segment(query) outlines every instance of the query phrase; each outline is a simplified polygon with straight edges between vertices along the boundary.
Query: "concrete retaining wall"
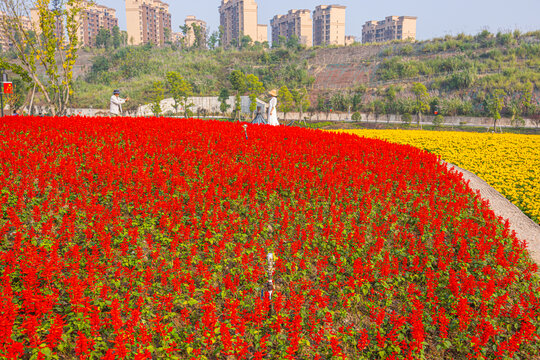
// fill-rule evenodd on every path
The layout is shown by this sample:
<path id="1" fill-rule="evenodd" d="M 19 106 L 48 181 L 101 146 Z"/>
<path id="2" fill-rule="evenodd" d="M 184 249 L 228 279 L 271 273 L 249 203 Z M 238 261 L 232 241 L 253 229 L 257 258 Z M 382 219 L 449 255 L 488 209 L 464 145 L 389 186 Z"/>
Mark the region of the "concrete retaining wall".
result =
<path id="1" fill-rule="evenodd" d="M 482 126 L 486 127 L 493 126 L 493 119 L 484 117 L 472 117 L 456 116 L 454 117 L 444 117 L 444 125 L 450 125 L 457 126 L 461 125 L 476 126 Z M 352 114 L 344 113 L 304 113 L 304 118 L 309 121 L 351 121 Z M 402 123 L 401 115 L 382 115 L 376 116 L 372 114 L 361 113 L 362 119 L 361 121 L 385 123 L 385 122 L 394 123 Z M 497 126 L 509 127 L 514 126 L 510 118 L 503 118 L 498 121 Z M 422 124 L 432 124 L 435 116 L 425 115 L 422 118 Z M 299 119 L 300 113 L 287 113 L 287 120 Z M 522 127 L 536 127 L 535 123 L 530 119 L 524 119 L 525 123 Z M 417 119 L 417 115 L 412 115 L 412 123 L 416 123 Z M 280 120 L 284 119 L 283 113 L 277 113 Z"/>
<path id="2" fill-rule="evenodd" d="M 489 127 L 493 126 L 493 119 L 482 117 L 471 117 L 458 116 L 454 117 L 444 117 L 444 125 L 453 126 L 463 125 Z M 304 118 L 309 121 L 350 121 L 352 114 L 344 113 L 304 113 Z M 204 98 L 193 98 L 200 99 L 198 105 L 191 108 L 196 114 L 199 109 L 212 109 L 206 112 L 210 115 L 222 115 L 219 110 L 219 102 L 216 97 L 208 97 Z M 402 123 L 401 115 L 378 115 L 362 113 L 362 121 L 384 123 Z M 108 113 L 108 109 L 68 109 L 68 115 L 91 116 L 106 116 Z M 278 113 L 278 117 L 281 121 L 298 120 L 301 114 L 292 112 L 294 113 L 287 113 L 286 120 L 283 113 Z M 125 115 L 142 116 L 151 116 L 153 115 L 148 105 L 140 108 L 136 113 Z M 162 108 L 165 112 L 173 110 L 172 105 L 172 99 L 167 99 L 162 102 Z M 514 126 L 509 118 L 503 118 L 498 122 L 498 126 L 507 127 Z M 242 105 L 244 114 L 249 114 L 249 99 L 244 97 Z M 422 116 L 422 124 L 431 125 L 435 116 Z M 530 119 L 524 119 L 525 123 L 522 127 L 536 127 L 536 124 Z M 227 103 L 234 104 L 234 97 L 231 97 Z M 417 119 L 413 114 L 412 119 L 412 123 L 416 123 Z M 267 106 L 262 101 L 260 106 Z"/>
<path id="3" fill-rule="evenodd" d="M 188 99 L 188 103 L 193 105 L 189 108 L 193 113 L 220 114 L 220 102 L 217 97 L 192 97 Z M 174 99 L 169 98 L 162 101 L 160 104 L 163 115 L 171 115 L 176 113 L 174 106 Z M 136 113 L 136 116 L 152 116 L 153 114 L 150 104 L 140 106 Z M 249 110 L 250 102 L 249 97 L 245 96 L 241 96 L 241 112 L 244 114 L 249 114 L 252 112 Z M 227 102 L 230 111 L 234 108 L 235 100 L 235 96 L 230 96 Z M 263 112 L 266 108 L 267 104 L 257 98 L 257 106 L 261 108 Z M 184 111 L 183 107 L 179 104 L 178 108 L 178 112 L 183 113 Z"/>

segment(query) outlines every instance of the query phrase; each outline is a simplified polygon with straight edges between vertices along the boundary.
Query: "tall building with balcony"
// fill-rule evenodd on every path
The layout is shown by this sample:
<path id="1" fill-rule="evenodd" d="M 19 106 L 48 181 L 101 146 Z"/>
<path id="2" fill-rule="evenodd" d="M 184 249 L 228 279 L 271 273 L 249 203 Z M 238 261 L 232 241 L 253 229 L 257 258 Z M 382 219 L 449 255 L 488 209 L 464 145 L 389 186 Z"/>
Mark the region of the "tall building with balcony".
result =
<path id="1" fill-rule="evenodd" d="M 313 46 L 324 45 L 345 45 L 345 26 L 346 6 L 338 5 L 321 5 L 316 7 L 315 11 L 313 13 Z"/>
<path id="2" fill-rule="evenodd" d="M 197 19 L 195 16 L 191 16 L 191 15 L 186 17 L 185 21 L 185 25 L 187 29 L 185 36 L 186 44 L 189 47 L 193 46 L 196 41 L 195 27 L 199 28 L 201 32 L 201 39 L 204 43 L 199 45 L 206 46 L 206 42 L 207 22 Z"/>
<path id="3" fill-rule="evenodd" d="M 346 37 L 345 35 L 345 46 L 350 46 L 356 43 L 356 37 L 351 35 L 347 35 Z"/>
<path id="4" fill-rule="evenodd" d="M 170 41 L 171 33 L 171 15 L 169 11 L 169 5 L 163 1 L 157 0 L 126 0 L 126 14 L 128 41 L 129 44 L 136 45 L 151 43 L 160 46 L 164 45 L 166 41 Z"/>
<path id="5" fill-rule="evenodd" d="M 0 11 L 0 46 L 2 51 L 6 51 L 14 45 L 13 41 L 12 41 L 17 30 L 13 29 L 17 27 L 16 21 L 15 21 L 4 13 Z M 18 19 L 21 27 L 23 31 L 28 31 L 32 30 L 32 24 L 29 18 L 25 16 L 23 16 Z"/>
<path id="6" fill-rule="evenodd" d="M 65 44 L 67 39 L 66 37 L 64 23 L 64 17 L 60 15 L 56 17 L 54 33 L 57 39 L 61 39 Z M 40 22 L 40 17 L 39 12 L 37 8 L 30 8 L 30 21 L 32 30 L 38 35 L 42 34 L 41 33 Z"/>
<path id="7" fill-rule="evenodd" d="M 253 0 L 222 0 L 219 10 L 220 16 L 220 24 L 223 30 L 222 37 L 222 43 L 227 46 L 234 40 L 239 41 L 242 36 L 250 36 L 253 41 L 265 42 L 267 39 L 268 26 L 264 25 L 258 24 L 258 4 Z"/>
<path id="8" fill-rule="evenodd" d="M 362 43 L 375 43 L 396 40 L 416 40 L 416 27 L 417 17 L 409 16 L 389 16 L 381 21 L 368 21 L 363 25 L 362 36 Z"/>
<path id="9" fill-rule="evenodd" d="M 296 36 L 301 44 L 310 47 L 313 45 L 313 22 L 311 16 L 311 11 L 306 9 L 301 10 L 291 10 L 285 15 L 277 15 L 270 21 L 272 34 L 272 41 L 274 44 L 279 42 L 280 35 L 281 36 L 288 40 L 293 36 Z"/>
<path id="10" fill-rule="evenodd" d="M 83 1 L 83 9 L 79 14 L 76 19 L 79 25 L 78 33 L 79 45 L 84 46 L 94 47 L 96 43 L 96 37 L 100 29 L 105 29 L 112 33 L 113 28 L 118 25 L 118 19 L 116 16 L 116 10 L 108 7 L 91 3 L 87 1 Z"/>

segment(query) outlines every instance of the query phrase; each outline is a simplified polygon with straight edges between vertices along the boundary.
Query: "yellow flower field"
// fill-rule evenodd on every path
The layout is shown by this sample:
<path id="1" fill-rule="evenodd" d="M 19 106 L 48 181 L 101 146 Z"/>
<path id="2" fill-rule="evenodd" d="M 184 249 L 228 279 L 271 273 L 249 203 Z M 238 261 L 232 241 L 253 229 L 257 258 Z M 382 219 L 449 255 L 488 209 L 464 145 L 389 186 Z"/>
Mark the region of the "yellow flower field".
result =
<path id="1" fill-rule="evenodd" d="M 402 130 L 350 130 L 346 132 L 366 137 L 382 139 L 397 143 L 408 144 L 441 155 L 442 159 L 475 173 L 505 196 L 536 222 L 540 222 L 540 136 L 530 135 L 478 133 L 425 131 Z"/>

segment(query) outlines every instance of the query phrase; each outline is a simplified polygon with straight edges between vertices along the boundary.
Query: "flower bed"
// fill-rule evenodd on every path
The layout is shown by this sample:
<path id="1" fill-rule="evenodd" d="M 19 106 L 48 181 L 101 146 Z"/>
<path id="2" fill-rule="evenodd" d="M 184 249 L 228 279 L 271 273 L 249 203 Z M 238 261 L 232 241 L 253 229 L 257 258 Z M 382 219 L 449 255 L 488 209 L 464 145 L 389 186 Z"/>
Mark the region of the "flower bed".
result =
<path id="1" fill-rule="evenodd" d="M 294 128 L 249 126 L 245 134 L 242 125 L 210 121 L 161 119 L 22 118 L 7 118 L 0 122 L 0 212 L 0 358 L 13 358 L 148 359 L 153 358 L 192 359 L 319 359 L 340 358 L 361 359 L 472 358 L 527 359 L 538 355 L 540 302 L 537 270 L 521 243 L 463 183 L 457 174 L 448 172 L 435 156 L 417 148 L 349 135 Z M 265 293 L 267 252 L 275 253 L 274 291 L 270 299 Z"/>
<path id="2" fill-rule="evenodd" d="M 475 173 L 497 190 L 518 207 L 533 220 L 540 224 L 540 193 L 539 189 L 540 179 L 540 137 L 536 135 L 503 134 L 431 131 L 383 130 L 353 130 L 347 132 L 362 136 L 381 139 L 402 144 L 408 144 L 428 151 L 441 156 L 444 160 Z"/>

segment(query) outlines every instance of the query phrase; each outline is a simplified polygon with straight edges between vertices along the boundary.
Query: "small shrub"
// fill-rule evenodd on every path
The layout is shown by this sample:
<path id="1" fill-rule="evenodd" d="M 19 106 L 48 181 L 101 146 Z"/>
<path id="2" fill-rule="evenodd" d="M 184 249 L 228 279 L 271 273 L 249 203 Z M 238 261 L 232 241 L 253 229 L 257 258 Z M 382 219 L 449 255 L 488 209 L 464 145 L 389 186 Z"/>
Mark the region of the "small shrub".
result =
<path id="1" fill-rule="evenodd" d="M 412 54 L 414 50 L 412 46 L 409 44 L 407 44 L 400 49 L 400 53 L 403 55 L 408 55 Z"/>
<path id="2" fill-rule="evenodd" d="M 404 126 L 404 127 L 408 127 L 411 123 L 412 121 L 412 117 L 410 113 L 406 113 L 402 115 L 401 119 Z"/>
<path id="3" fill-rule="evenodd" d="M 352 114 L 352 120 L 355 121 L 360 121 L 362 120 L 362 116 L 360 112 L 356 112 Z"/>
<path id="4" fill-rule="evenodd" d="M 381 57 L 388 57 L 392 55 L 393 55 L 393 49 L 392 47 L 388 47 L 384 49 L 380 52 Z"/>
<path id="5" fill-rule="evenodd" d="M 433 122 L 434 127 L 439 127 L 443 124 L 444 120 L 444 119 L 443 115 L 438 115 L 434 117 Z"/>

